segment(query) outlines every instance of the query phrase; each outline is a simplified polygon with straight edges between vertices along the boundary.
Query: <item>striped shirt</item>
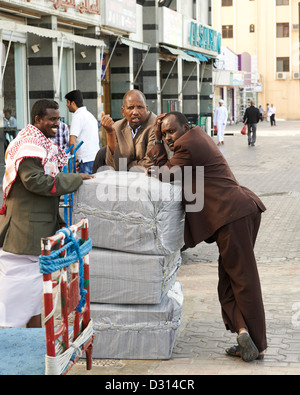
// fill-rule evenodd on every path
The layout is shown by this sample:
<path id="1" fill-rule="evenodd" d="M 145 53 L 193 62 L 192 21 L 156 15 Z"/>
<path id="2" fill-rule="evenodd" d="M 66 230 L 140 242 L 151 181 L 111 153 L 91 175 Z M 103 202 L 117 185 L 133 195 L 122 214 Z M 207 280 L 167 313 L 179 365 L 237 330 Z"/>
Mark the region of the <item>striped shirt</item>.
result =
<path id="1" fill-rule="evenodd" d="M 69 129 L 68 125 L 61 121 L 56 134 L 56 135 L 52 140 L 55 144 L 61 147 L 62 149 L 67 150 L 69 147 Z"/>

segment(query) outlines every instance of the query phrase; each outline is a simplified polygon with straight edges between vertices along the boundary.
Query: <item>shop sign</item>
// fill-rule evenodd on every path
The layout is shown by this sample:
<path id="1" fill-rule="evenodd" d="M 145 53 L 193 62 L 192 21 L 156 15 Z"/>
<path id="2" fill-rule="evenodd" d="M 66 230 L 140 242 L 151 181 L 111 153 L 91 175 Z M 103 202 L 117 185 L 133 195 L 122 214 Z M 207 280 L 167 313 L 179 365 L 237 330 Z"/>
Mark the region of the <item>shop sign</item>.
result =
<path id="1" fill-rule="evenodd" d="M 55 9 L 61 9 L 65 12 L 67 12 L 69 8 L 77 9 L 79 12 L 83 14 L 83 13 L 96 14 L 100 15 L 100 0 L 48 0 L 51 2 L 55 4 L 53 5 Z"/>
<path id="2" fill-rule="evenodd" d="M 184 46 L 183 45 L 183 18 L 181 14 L 173 10 L 169 9 L 165 7 L 162 7 L 158 9 L 160 13 L 159 16 L 159 27 L 160 41 L 164 43 L 169 44 L 180 47 Z"/>
<path id="3" fill-rule="evenodd" d="M 217 31 L 212 29 L 207 26 L 202 25 L 195 22 L 190 22 L 190 45 L 200 48 L 210 50 L 216 52 L 220 54 L 221 52 L 221 33 L 217 32 Z"/>
<path id="4" fill-rule="evenodd" d="M 134 33 L 136 32 L 137 21 L 136 10 L 136 0 L 101 0 L 101 11 L 102 21 L 103 25 L 114 28 L 116 29 Z"/>
<path id="5" fill-rule="evenodd" d="M 241 73 L 231 73 L 230 78 L 230 85 L 233 86 L 242 86 L 244 83 L 244 75 Z"/>

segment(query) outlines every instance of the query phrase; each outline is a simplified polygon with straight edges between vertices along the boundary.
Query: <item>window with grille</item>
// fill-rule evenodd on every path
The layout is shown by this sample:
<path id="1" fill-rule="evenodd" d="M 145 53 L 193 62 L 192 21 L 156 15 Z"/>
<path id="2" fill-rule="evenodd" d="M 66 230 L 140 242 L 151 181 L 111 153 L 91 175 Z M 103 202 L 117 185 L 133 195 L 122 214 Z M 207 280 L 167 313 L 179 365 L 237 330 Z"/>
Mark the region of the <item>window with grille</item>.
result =
<path id="1" fill-rule="evenodd" d="M 290 64 L 290 62 L 289 57 L 278 57 L 277 60 L 277 72 L 289 72 Z"/>
<path id="2" fill-rule="evenodd" d="M 233 38 L 233 25 L 225 25 L 223 26 L 222 27 L 222 38 Z"/>
<path id="3" fill-rule="evenodd" d="M 278 23 L 276 24 L 277 34 L 277 38 L 282 38 L 289 37 L 289 23 Z"/>
<path id="4" fill-rule="evenodd" d="M 222 0 L 222 6 L 232 6 L 233 5 L 233 1 L 231 0 Z"/>
<path id="5" fill-rule="evenodd" d="M 289 5 L 289 0 L 276 0 L 276 5 L 280 6 L 281 5 Z"/>

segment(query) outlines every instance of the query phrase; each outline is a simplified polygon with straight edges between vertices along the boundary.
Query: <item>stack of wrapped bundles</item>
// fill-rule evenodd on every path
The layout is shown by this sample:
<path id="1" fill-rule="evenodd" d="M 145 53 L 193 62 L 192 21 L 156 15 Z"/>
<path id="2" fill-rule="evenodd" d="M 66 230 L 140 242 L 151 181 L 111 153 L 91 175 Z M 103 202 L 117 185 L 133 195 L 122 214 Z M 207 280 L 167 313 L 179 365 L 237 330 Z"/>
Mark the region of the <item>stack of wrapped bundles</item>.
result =
<path id="1" fill-rule="evenodd" d="M 91 312 L 97 336 L 92 355 L 96 358 L 155 359 L 170 359 L 181 316 L 183 299 L 181 286 L 177 279 L 177 272 L 181 264 L 180 250 L 183 245 L 184 221 L 185 216 L 181 200 L 181 185 L 163 183 L 156 179 L 147 177 L 142 173 L 106 171 L 95 174 L 96 178 L 84 182 L 74 196 L 73 222 L 77 222 L 83 217 L 87 217 L 89 224 L 89 233 L 94 247 L 90 253 L 90 274 Z"/>

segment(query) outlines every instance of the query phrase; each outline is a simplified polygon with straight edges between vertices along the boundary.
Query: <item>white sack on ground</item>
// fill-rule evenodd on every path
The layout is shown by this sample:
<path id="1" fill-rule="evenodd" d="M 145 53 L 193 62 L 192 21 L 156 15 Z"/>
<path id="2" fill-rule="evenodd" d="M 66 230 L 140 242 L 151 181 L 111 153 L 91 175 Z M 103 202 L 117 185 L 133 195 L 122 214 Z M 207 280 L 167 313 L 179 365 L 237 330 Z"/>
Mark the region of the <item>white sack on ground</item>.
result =
<path id="1" fill-rule="evenodd" d="M 180 251 L 167 256 L 147 255 L 135 254 L 101 249 L 93 247 L 90 253 L 89 259 L 90 265 L 90 294 L 91 302 L 96 303 L 145 304 L 157 304 L 161 302 L 162 298 L 168 291 L 175 282 L 177 277 L 177 272 L 181 264 L 181 256 Z"/>
<path id="2" fill-rule="evenodd" d="M 73 223 L 85 216 L 89 221 L 89 231 L 94 247 L 134 253 L 154 255 L 169 255 L 179 250 L 184 244 L 184 224 L 185 216 L 181 200 L 182 191 L 181 186 L 168 183 L 163 183 L 156 179 L 148 177 L 141 173 L 106 171 L 95 174 L 96 178 L 85 181 L 74 195 Z"/>
<path id="3" fill-rule="evenodd" d="M 156 305 L 126 305 L 104 304 L 91 304 L 91 317 L 93 320 L 96 336 L 93 345 L 93 357 L 103 359 L 167 359 L 171 358 L 177 332 L 180 324 L 183 307 L 183 297 L 181 283 L 177 281 L 171 289 L 165 296 L 160 304 Z"/>

